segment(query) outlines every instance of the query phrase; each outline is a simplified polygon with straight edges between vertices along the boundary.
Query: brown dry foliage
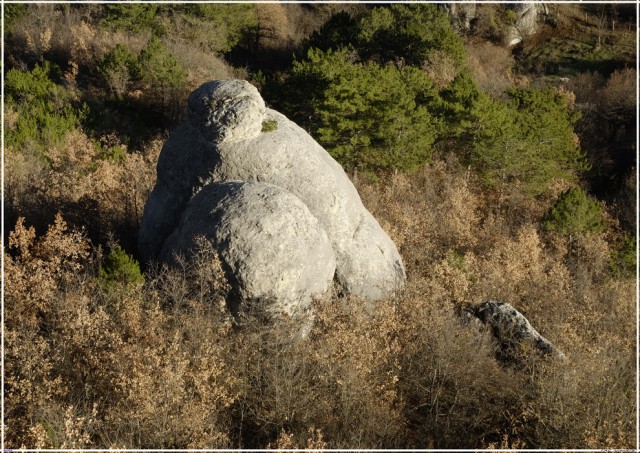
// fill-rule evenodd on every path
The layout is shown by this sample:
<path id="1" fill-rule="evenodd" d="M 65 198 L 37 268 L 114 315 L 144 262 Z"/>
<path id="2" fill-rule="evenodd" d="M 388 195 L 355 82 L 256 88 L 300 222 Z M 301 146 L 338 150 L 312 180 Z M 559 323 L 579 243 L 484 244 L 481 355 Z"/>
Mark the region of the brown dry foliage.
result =
<path id="1" fill-rule="evenodd" d="M 625 68 L 614 71 L 607 80 L 597 72 L 587 72 L 578 74 L 570 80 L 569 89 L 575 93 L 576 101 L 586 107 L 595 107 L 607 113 L 605 115 L 615 115 L 621 112 L 629 112 L 635 109 L 637 97 L 636 88 L 636 82 L 637 78 L 635 69 L 631 68 Z"/>
<path id="2" fill-rule="evenodd" d="M 515 79 L 513 69 L 516 63 L 510 49 L 485 41 L 467 43 L 466 47 L 468 54 L 468 64 L 478 88 L 493 96 L 499 96 L 503 95 L 506 89 L 514 85 Z"/>
<path id="3" fill-rule="evenodd" d="M 104 288 L 97 279 L 102 254 L 82 234 L 68 229 L 67 221 L 103 244 L 112 232 L 133 243 L 144 204 L 153 185 L 160 140 L 153 141 L 143 153 L 126 152 L 121 162 L 102 158 L 96 145 L 78 130 L 60 148 L 47 150 L 44 160 L 28 150 L 6 150 L 5 197 L 12 210 L 40 227 L 41 235 L 18 218 L 5 246 L 5 404 L 7 448 L 265 448 L 631 448 L 635 437 L 634 280 L 613 277 L 609 269 L 609 233 L 567 238 L 543 231 L 539 224 L 552 199 L 531 200 L 514 187 L 495 193 L 485 191 L 458 163 L 437 161 L 413 175 L 395 174 L 378 184 L 357 184 L 364 202 L 398 246 L 408 270 L 408 285 L 402 297 L 372 305 L 356 299 L 335 297 L 315 302 L 312 327 L 287 318 L 266 321 L 258 306 L 234 321 L 226 308 L 227 287 L 219 260 L 207 249 L 175 268 L 149 267 L 145 286 Z M 80 9 L 33 4 L 16 25 L 11 44 L 18 54 L 40 61 L 49 52 L 70 63 L 65 78 L 72 87 L 82 65 L 91 65 L 118 42 L 138 53 L 150 36 L 94 30 Z M 458 301 L 477 302 L 491 298 L 510 302 L 569 357 L 561 364 L 531 358 L 520 370 L 502 366 L 494 359 L 494 345 L 489 333 L 462 326 L 455 313 Z M 313 15 L 306 5 L 259 5 L 264 45 L 282 49 L 302 40 L 321 24 L 321 17 L 348 6 L 316 6 Z M 634 71 L 624 69 L 606 81 L 595 76 L 578 76 L 571 87 L 578 103 L 606 103 L 627 108 L 635 92 Z M 486 44 L 470 46 L 470 66 L 480 87 L 496 95 L 511 83 L 512 59 L 504 49 Z M 176 38 L 166 44 L 189 72 L 192 85 L 214 74 L 234 75 L 216 56 L 205 55 Z M 451 77 L 449 61 L 435 58 L 431 68 L 445 84 Z M 120 146 L 113 137 L 102 137 L 103 147 Z M 4 112 L 8 128 L 15 119 L 15 111 Z"/>
<path id="4" fill-rule="evenodd" d="M 5 153 L 6 170 L 5 179 L 5 200 L 12 210 L 27 218 L 41 230 L 57 212 L 64 212 L 66 220 L 74 225 L 85 227 L 92 238 L 103 243 L 110 233 L 116 233 L 119 237 L 136 232 L 143 213 L 144 205 L 155 183 L 155 164 L 162 144 L 158 139 L 150 143 L 144 153 L 130 152 L 112 136 L 104 136 L 101 141 L 106 149 L 120 148 L 123 156 L 121 161 L 102 157 L 96 144 L 80 131 L 73 131 L 67 135 L 65 142 L 61 147 L 48 149 L 43 158 L 29 153 L 8 148 Z"/>
<path id="5" fill-rule="evenodd" d="M 435 162 L 413 176 L 398 174 L 377 185 L 359 184 L 363 200 L 396 242 L 408 269 L 409 283 L 403 297 L 372 306 L 356 299 L 334 298 L 314 303 L 314 323 L 305 337 L 295 320 L 265 320 L 256 308 L 235 325 L 225 309 L 226 288 L 219 262 L 207 251 L 176 269 L 149 269 L 145 287 L 106 290 L 96 282 L 101 255 L 81 234 L 70 232 L 58 212 L 103 244 L 113 230 L 131 243 L 154 180 L 160 140 L 153 142 L 144 153 L 125 152 L 123 162 L 102 158 L 97 147 L 83 132 L 71 133 L 61 148 L 47 150 L 45 160 L 26 150 L 6 149 L 6 201 L 13 210 L 40 227 L 55 220 L 42 236 L 18 219 L 5 251 L 6 307 L 5 337 L 7 445 L 14 448 L 218 448 L 241 447 L 314 448 L 553 447 L 624 448 L 633 445 L 634 396 L 633 281 L 616 279 L 609 273 L 610 239 L 603 234 L 568 239 L 540 230 L 540 221 L 550 201 L 537 201 L 521 196 L 518 188 L 488 194 L 455 162 Z M 51 5 L 32 5 L 12 36 L 14 48 L 38 61 L 52 51 L 70 63 L 65 77 L 70 87 L 75 86 L 80 65 L 90 64 L 119 42 L 139 52 L 149 36 L 104 32 L 88 27 L 76 8 L 53 13 Z M 490 335 L 460 326 L 454 301 L 481 301 L 490 298 L 511 302 L 569 357 L 565 364 L 532 360 L 521 370 L 505 368 L 495 360 Z M 318 26 L 299 4 L 285 10 L 263 5 L 261 25 L 268 33 L 263 44 L 282 49 L 298 41 Z M 633 70 L 624 70 L 605 81 L 583 75 L 570 86 L 579 102 L 627 108 L 635 90 Z M 487 44 L 470 47 L 470 66 L 480 87 L 496 95 L 511 83 L 511 58 L 501 49 Z M 168 40 L 167 45 L 189 71 L 191 84 L 198 84 L 207 74 L 232 75 L 227 66 L 178 40 Z M 431 68 L 446 83 L 453 76 L 447 61 L 435 59 Z M 103 147 L 121 146 L 113 137 L 102 137 Z M 16 112 L 7 111 L 5 117 L 10 128 Z"/>
<path id="6" fill-rule="evenodd" d="M 7 37 L 13 50 L 11 58 L 27 56 L 38 61 L 42 60 L 45 54 L 52 55 L 64 60 L 87 66 L 91 66 L 108 50 L 109 44 L 113 39 L 122 39 L 121 35 L 115 36 L 111 33 L 107 33 L 91 25 L 91 8 L 75 8 L 67 7 L 61 8 L 57 5 L 49 4 L 30 4 L 26 11 L 25 15 L 16 20 L 11 35 Z"/>
<path id="7" fill-rule="evenodd" d="M 364 201 L 397 243 L 409 272 L 408 286 L 402 297 L 372 305 L 356 299 L 335 297 L 314 302 L 314 324 L 306 327 L 291 319 L 265 319 L 258 306 L 232 321 L 224 304 L 227 290 L 220 265 L 209 249 L 175 269 L 150 269 L 145 287 L 106 290 L 95 282 L 100 258 L 80 234 L 68 232 L 61 218 L 40 238 L 20 221 L 11 236 L 6 261 L 7 445 L 12 447 L 179 448 L 281 447 L 361 448 L 542 447 L 626 448 L 633 444 L 635 375 L 634 366 L 633 281 L 613 278 L 608 268 L 608 238 L 602 234 L 567 239 L 541 230 L 538 223 L 547 206 L 542 202 L 513 196 L 481 193 L 473 179 L 454 165 L 436 161 L 415 175 L 394 175 L 381 185 L 359 184 Z M 564 363 L 531 358 L 519 369 L 502 366 L 494 357 L 494 346 L 489 333 L 462 326 L 455 313 L 456 301 L 481 301 L 490 298 L 509 301 L 569 357 Z"/>
<path id="8" fill-rule="evenodd" d="M 519 407 L 523 412 L 506 424 L 512 432 L 503 432 L 515 445 L 596 448 L 633 444 L 635 376 L 634 364 L 634 281 L 613 278 L 609 269 L 611 239 L 604 233 L 570 239 L 541 231 L 540 220 L 548 205 L 515 196 L 497 199 L 479 190 L 467 175 L 436 162 L 415 176 L 396 175 L 388 184 L 382 196 L 372 187 L 360 187 L 366 203 L 396 241 L 410 273 L 410 279 L 424 299 L 444 306 L 452 300 L 482 301 L 490 298 L 510 302 L 525 314 L 536 328 L 568 355 L 568 362 L 556 365 L 532 364 L 531 377 L 511 376 L 515 381 L 503 383 L 501 398 L 506 398 L 511 390 L 516 398 L 508 404 L 510 416 L 515 416 Z M 502 442 L 495 432 L 483 440 L 485 446 Z M 438 193 L 464 193 L 457 204 L 451 195 L 439 199 Z M 462 367 L 461 361 L 455 360 L 456 365 Z M 615 387 L 617 396 L 610 395 Z"/>
<path id="9" fill-rule="evenodd" d="M 204 288 L 192 266 L 174 270 L 160 269 L 147 289 L 135 290 L 125 286 L 105 293 L 94 278 L 96 262 L 88 256 L 89 245 L 79 233 L 67 233 L 64 221 L 59 216 L 44 237 L 36 238 L 33 229 L 25 228 L 21 220 L 11 236 L 10 245 L 14 255 L 5 255 L 7 285 L 6 360 L 7 441 L 10 445 L 43 448 L 86 448 L 97 445 L 112 448 L 143 445 L 167 448 L 228 445 L 229 419 L 221 415 L 237 397 L 236 379 L 228 367 L 231 352 L 224 343 L 229 336 L 231 326 L 228 317 L 214 301 L 223 296 L 225 290 L 218 262 L 213 258 L 195 263 L 209 275 Z M 180 305 L 164 302 L 177 295 L 166 293 L 176 279 L 186 285 Z"/>

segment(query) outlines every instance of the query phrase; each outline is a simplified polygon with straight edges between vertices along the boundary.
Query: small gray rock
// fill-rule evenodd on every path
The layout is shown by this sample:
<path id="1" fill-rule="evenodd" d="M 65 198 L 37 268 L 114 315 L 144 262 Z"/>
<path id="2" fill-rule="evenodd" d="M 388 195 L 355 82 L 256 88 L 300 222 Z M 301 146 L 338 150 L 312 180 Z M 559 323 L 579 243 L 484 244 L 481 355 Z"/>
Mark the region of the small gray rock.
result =
<path id="1" fill-rule="evenodd" d="M 467 308 L 462 311 L 466 314 L 470 313 L 478 319 L 485 325 L 489 326 L 500 347 L 500 357 L 507 361 L 511 361 L 523 355 L 529 350 L 536 351 L 545 356 L 554 356 L 561 359 L 565 358 L 564 354 L 538 332 L 521 313 L 508 303 L 490 300 Z"/>
<path id="2" fill-rule="evenodd" d="M 206 185 L 188 204 L 177 229 L 167 240 L 161 253 L 161 259 L 171 262 L 175 253 L 186 255 L 195 245 L 194 240 L 195 236 L 203 236 L 211 241 L 222 262 L 239 303 L 259 303 L 270 313 L 282 313 L 293 316 L 308 307 L 313 296 L 322 296 L 331 289 L 336 263 L 328 238 L 317 220 L 300 200 L 292 194 L 274 185 L 262 183 L 225 182 Z M 239 307 L 230 307 L 236 313 Z"/>

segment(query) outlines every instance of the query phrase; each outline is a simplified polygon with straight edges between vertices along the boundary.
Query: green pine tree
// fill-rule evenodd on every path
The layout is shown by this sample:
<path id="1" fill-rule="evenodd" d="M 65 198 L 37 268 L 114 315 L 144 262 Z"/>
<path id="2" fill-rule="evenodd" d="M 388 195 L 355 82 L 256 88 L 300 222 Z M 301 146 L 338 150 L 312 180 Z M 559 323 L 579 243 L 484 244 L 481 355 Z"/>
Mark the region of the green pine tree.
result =
<path id="1" fill-rule="evenodd" d="M 553 90 L 513 89 L 507 92 L 511 99 L 507 102 L 496 100 L 484 94 L 480 94 L 474 101 L 470 113 L 469 137 L 471 144 L 470 160 L 479 170 L 482 177 L 487 184 L 492 185 L 516 181 L 522 183 L 524 189 L 532 195 L 543 193 L 554 179 L 563 179 L 569 181 L 576 181 L 578 173 L 587 168 L 583 154 L 580 149 L 573 129 L 577 116 L 568 109 L 566 98 Z"/>
<path id="2" fill-rule="evenodd" d="M 138 286 L 144 284 L 144 277 L 141 272 L 138 262 L 118 246 L 107 255 L 101 268 L 99 274 L 100 280 L 106 287 L 112 287 L 117 284 L 129 286 L 129 285 Z"/>
<path id="3" fill-rule="evenodd" d="M 177 94 L 186 88 L 187 76 L 187 71 L 176 59 L 157 36 L 152 36 L 148 43 L 139 55 L 139 61 L 142 80 L 152 86 L 160 95 L 161 106 L 166 107 L 169 101 L 175 98 Z"/>
<path id="4" fill-rule="evenodd" d="M 453 29 L 446 13 L 433 4 L 395 4 L 390 7 L 385 6 L 373 9 L 370 14 L 364 16 L 359 23 L 358 43 L 356 47 L 363 60 L 373 59 L 382 64 L 400 59 L 406 64 L 421 67 L 430 57 L 434 50 L 442 51 L 450 55 L 460 68 L 465 62 L 466 53 L 463 42 Z"/>
<path id="5" fill-rule="evenodd" d="M 140 78 L 141 74 L 141 69 L 138 57 L 127 47 L 118 43 L 115 47 L 105 54 L 98 64 L 97 69 L 116 98 L 122 99 L 132 81 Z"/>
<path id="6" fill-rule="evenodd" d="M 384 169 L 401 170 L 413 170 L 430 158 L 437 131 L 437 122 L 430 114 L 425 104 L 438 95 L 431 80 L 418 69 L 410 67 L 399 69 L 392 66 L 381 67 L 374 63 L 351 63 L 348 49 L 324 52 L 312 48 L 306 61 L 295 63 L 292 77 L 306 86 L 311 80 L 324 89 L 311 98 L 310 107 L 317 118 L 316 139 L 343 165 L 349 169 L 361 168 L 368 171 Z"/>
<path id="7" fill-rule="evenodd" d="M 551 208 L 544 223 L 548 230 L 555 231 L 568 236 L 579 234 L 593 233 L 603 231 L 605 226 L 602 208 L 596 199 L 589 197 L 581 188 L 577 187 L 566 191 L 559 197 Z"/>
<path id="8" fill-rule="evenodd" d="M 159 12 L 159 5 L 146 3 L 123 3 L 119 4 L 108 4 L 104 6 L 105 12 L 101 22 L 106 27 L 116 30 L 122 30 L 136 33 L 145 30 L 152 30 L 156 32 L 160 32 L 160 26 L 157 20 Z"/>

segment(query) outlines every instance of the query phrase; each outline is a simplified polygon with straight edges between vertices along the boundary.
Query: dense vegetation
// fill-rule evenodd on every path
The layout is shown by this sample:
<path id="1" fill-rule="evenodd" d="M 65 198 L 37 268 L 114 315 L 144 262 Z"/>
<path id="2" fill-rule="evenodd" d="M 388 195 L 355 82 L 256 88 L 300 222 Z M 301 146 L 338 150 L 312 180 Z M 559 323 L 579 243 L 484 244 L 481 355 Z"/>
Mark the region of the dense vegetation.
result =
<path id="1" fill-rule="evenodd" d="M 480 5 L 471 29 L 456 30 L 444 10 L 436 5 L 169 4 L 93 5 L 5 4 L 5 279 L 5 405 L 7 447 L 41 448 L 632 448 L 635 434 L 635 357 L 634 290 L 636 268 L 635 157 L 635 9 L 626 5 L 552 5 L 538 31 L 513 49 L 501 44 L 515 13 L 504 5 Z M 217 258 L 204 242 L 198 255 L 174 268 L 137 261 L 137 229 L 153 183 L 158 155 L 165 137 L 183 118 L 187 93 L 208 79 L 243 77 L 258 86 L 267 103 L 304 127 L 347 169 L 367 206 L 398 246 L 408 271 L 408 287 L 401 297 L 371 307 L 361 301 L 337 296 L 315 303 L 316 320 L 308 336 L 302 340 L 292 319 L 266 321 L 256 309 L 232 320 L 225 304 L 229 289 Z M 530 357 L 517 369 L 496 362 L 491 335 L 462 326 L 456 314 L 462 301 L 478 302 L 489 299 L 509 301 L 569 357 L 564 363 Z"/>

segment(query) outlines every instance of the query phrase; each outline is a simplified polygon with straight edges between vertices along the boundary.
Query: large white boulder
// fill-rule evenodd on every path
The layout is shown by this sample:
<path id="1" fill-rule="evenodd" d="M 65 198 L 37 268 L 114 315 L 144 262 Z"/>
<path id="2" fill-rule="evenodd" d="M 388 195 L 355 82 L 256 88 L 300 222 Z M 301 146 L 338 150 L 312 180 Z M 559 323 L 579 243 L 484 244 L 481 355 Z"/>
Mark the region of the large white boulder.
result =
<path id="1" fill-rule="evenodd" d="M 285 189 L 302 201 L 326 233 L 336 260 L 335 280 L 340 291 L 372 300 L 393 296 L 405 284 L 405 270 L 400 256 L 392 241 L 363 205 L 355 188 L 339 164 L 302 129 L 281 114 L 266 107 L 257 90 L 246 81 L 233 80 L 208 82 L 192 93 L 189 100 L 189 120 L 173 132 L 162 150 L 158 165 L 158 182 L 147 204 L 140 229 L 139 249 L 145 259 L 157 259 L 168 236 L 175 230 L 192 196 L 199 188 L 215 182 L 231 181 L 264 182 Z"/>
<path id="2" fill-rule="evenodd" d="M 238 301 L 260 303 L 269 312 L 293 315 L 307 308 L 312 298 L 324 296 L 331 288 L 336 265 L 334 254 L 326 234 L 317 220 L 297 197 L 289 192 L 271 184 L 239 182 L 210 183 L 197 193 L 188 204 L 178 227 L 165 242 L 160 258 L 171 263 L 176 253 L 185 256 L 196 246 L 194 239 L 200 235 L 211 241 L 221 260 Z"/>

